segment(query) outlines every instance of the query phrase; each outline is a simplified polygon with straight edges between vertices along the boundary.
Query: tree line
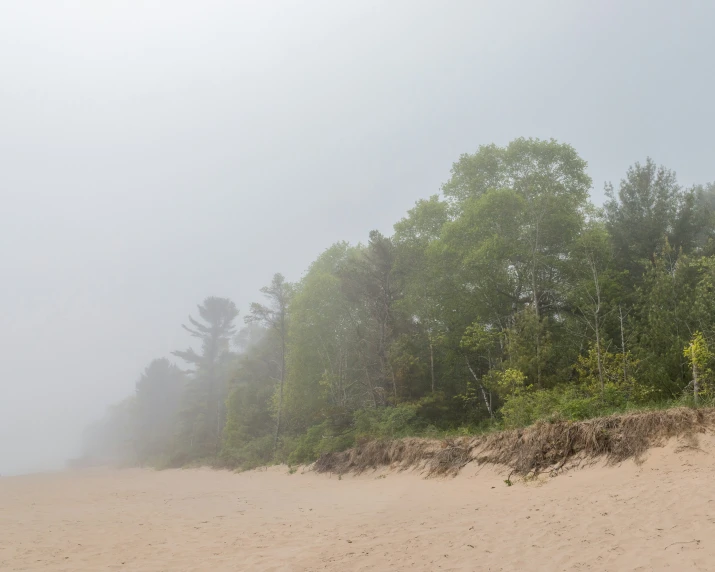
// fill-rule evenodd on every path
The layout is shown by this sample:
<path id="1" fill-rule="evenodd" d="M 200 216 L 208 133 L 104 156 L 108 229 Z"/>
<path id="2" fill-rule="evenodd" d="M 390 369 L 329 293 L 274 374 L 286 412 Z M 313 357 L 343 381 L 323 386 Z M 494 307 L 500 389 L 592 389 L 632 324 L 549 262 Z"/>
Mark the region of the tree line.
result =
<path id="1" fill-rule="evenodd" d="M 291 284 L 277 273 L 241 321 L 235 304 L 226 298 L 207 297 L 184 327 L 200 346 L 151 362 L 138 380 L 135 394 L 113 407 L 86 432 L 85 457 L 159 466 L 179 466 L 200 462 L 235 467 L 251 467 L 276 461 L 301 463 L 366 439 L 473 432 L 495 427 L 520 427 L 542 418 L 582 419 L 618 410 L 676 401 L 707 403 L 713 396 L 711 343 L 715 338 L 715 183 L 681 187 L 674 172 L 649 160 L 631 166 L 618 185 L 607 184 L 602 208 L 590 202 L 591 181 L 584 160 L 567 143 L 520 138 L 503 147 L 488 144 L 458 158 L 440 194 L 418 201 L 388 236 L 372 230 L 364 244 L 336 243 L 319 255 L 299 281 Z"/>

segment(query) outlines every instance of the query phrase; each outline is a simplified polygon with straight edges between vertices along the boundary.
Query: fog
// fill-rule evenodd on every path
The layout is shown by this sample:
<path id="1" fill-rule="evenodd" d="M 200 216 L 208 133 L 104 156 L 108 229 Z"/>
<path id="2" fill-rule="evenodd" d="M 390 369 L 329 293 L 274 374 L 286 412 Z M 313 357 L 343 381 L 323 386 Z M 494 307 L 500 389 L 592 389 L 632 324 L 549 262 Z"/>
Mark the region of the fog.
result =
<path id="1" fill-rule="evenodd" d="M 502 145 L 519 136 L 557 139 L 571 144 L 588 162 L 597 201 L 606 180 L 619 181 L 630 163 L 650 156 L 678 172 L 681 184 L 711 181 L 715 146 L 712 98 L 715 6 L 701 1 L 574 1 L 506 2 L 502 1 L 184 2 L 47 2 L 14 0 L 0 5 L 0 364 L 0 474 L 56 469 L 78 451 L 80 431 L 111 403 L 131 393 L 146 363 L 190 343 L 179 326 L 208 294 L 233 298 L 243 315 L 276 271 L 295 281 L 319 253 L 337 240 L 362 241 L 372 228 L 387 232 L 416 200 L 437 193 L 458 156 L 490 142 Z"/>

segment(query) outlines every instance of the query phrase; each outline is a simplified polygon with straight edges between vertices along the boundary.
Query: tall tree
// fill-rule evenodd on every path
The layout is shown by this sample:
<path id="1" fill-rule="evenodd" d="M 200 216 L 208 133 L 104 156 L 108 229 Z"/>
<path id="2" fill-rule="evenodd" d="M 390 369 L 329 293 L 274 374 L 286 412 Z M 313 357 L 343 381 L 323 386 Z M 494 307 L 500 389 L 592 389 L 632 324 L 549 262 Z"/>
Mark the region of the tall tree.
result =
<path id="1" fill-rule="evenodd" d="M 227 409 L 222 456 L 223 460 L 231 466 L 252 467 L 269 463 L 274 456 L 275 421 L 272 414 L 272 402 L 280 372 L 279 362 L 281 347 L 280 341 L 273 331 L 269 330 L 258 324 L 252 323 L 242 329 L 237 336 L 241 342 L 241 352 L 237 358 L 235 370 L 231 377 L 231 388 L 227 402 Z"/>
<path id="2" fill-rule="evenodd" d="M 358 338 L 355 323 L 361 321 L 366 314 L 360 308 L 349 302 L 342 288 L 342 271 L 352 260 L 356 249 L 343 242 L 331 246 L 314 261 L 299 284 L 291 301 L 290 344 L 287 366 L 288 383 L 285 408 L 293 429 L 297 431 L 305 431 L 311 426 L 329 419 L 339 423 L 364 402 L 360 393 L 364 377 L 359 356 Z"/>
<path id="3" fill-rule="evenodd" d="M 551 361 L 560 359 L 563 354 L 553 350 L 553 330 L 560 327 L 569 283 L 566 266 L 584 223 L 590 179 L 585 172 L 586 164 L 570 146 L 551 141 L 527 140 L 519 139 L 502 149 L 494 146 L 482 147 L 474 156 L 463 156 L 453 169 L 452 179 L 444 187 L 445 194 L 454 202 L 457 217 L 446 225 L 441 240 L 444 258 L 451 261 L 451 275 L 456 276 L 464 297 L 473 299 L 475 312 L 467 326 L 478 322 L 487 329 L 510 330 L 510 361 L 514 361 L 517 347 L 520 363 L 529 364 L 528 381 L 538 387 L 555 380 L 556 366 Z M 526 335 L 532 336 L 530 344 L 513 342 Z M 534 352 L 527 357 L 526 350 Z"/>
<path id="4" fill-rule="evenodd" d="M 445 288 L 442 280 L 444 273 L 440 271 L 439 258 L 433 255 L 433 246 L 439 239 L 446 223 L 450 220 L 448 204 L 435 195 L 426 200 L 418 201 L 405 218 L 395 224 L 395 234 L 393 238 L 396 248 L 396 267 L 398 274 L 402 277 L 403 289 L 403 298 L 399 303 L 401 309 L 419 329 L 419 338 L 426 340 L 429 358 L 430 388 L 432 393 L 436 393 L 437 383 L 435 371 L 435 350 L 445 331 L 444 323 L 440 318 L 443 308 L 440 302 L 445 295 Z"/>
<path id="5" fill-rule="evenodd" d="M 395 248 L 391 239 L 376 231 L 370 231 L 369 241 L 365 248 L 359 251 L 343 269 L 341 276 L 344 292 L 349 302 L 364 310 L 364 319 L 360 319 L 355 315 L 355 325 L 359 338 L 359 349 L 363 363 L 366 383 L 374 406 L 386 404 L 391 393 L 393 402 L 399 399 L 395 375 L 390 363 L 389 351 L 397 333 L 396 326 L 395 304 L 401 295 L 398 278 L 395 274 Z"/>
<path id="6" fill-rule="evenodd" d="M 675 173 L 662 166 L 657 166 L 652 159 L 647 158 L 645 164 L 637 163 L 630 167 L 616 192 L 612 184 L 607 184 L 605 189 L 607 200 L 604 206 L 607 226 L 615 248 L 615 255 L 620 267 L 628 271 L 632 280 L 639 280 L 649 264 L 654 264 L 657 251 L 664 243 L 665 238 L 670 239 L 671 245 L 682 198 L 682 188 L 678 185 Z"/>
<path id="7" fill-rule="evenodd" d="M 526 197 L 546 191 L 551 195 L 560 199 L 580 203 L 586 200 L 592 182 L 586 171 L 586 163 L 570 145 L 560 143 L 552 139 L 547 141 L 536 139 L 519 138 L 502 147 L 493 144 L 480 146 L 475 154 L 463 154 L 453 166 L 450 179 L 442 188 L 445 197 L 457 206 L 472 198 L 478 198 L 490 190 L 499 189 L 513 189 Z"/>
<path id="8" fill-rule="evenodd" d="M 268 300 L 268 304 L 252 303 L 250 309 L 250 313 L 245 319 L 247 323 L 259 323 L 272 330 L 280 337 L 280 363 L 278 393 L 278 400 L 276 416 L 276 425 L 274 443 L 274 449 L 277 448 L 280 434 L 283 409 L 284 389 L 286 374 L 286 353 L 288 326 L 288 312 L 292 289 L 291 285 L 286 282 L 282 274 L 276 273 L 273 278 L 270 285 L 264 287 L 260 290 Z"/>
<path id="9" fill-rule="evenodd" d="M 603 395 L 605 384 L 603 353 L 609 344 L 604 340 L 605 332 L 605 320 L 615 309 L 611 302 L 616 287 L 611 275 L 613 256 L 612 249 L 607 231 L 601 221 L 592 219 L 576 242 L 569 268 L 572 273 L 572 279 L 568 303 L 576 317 L 585 327 L 585 338 L 591 343 L 596 355 L 596 368 L 601 392 Z"/>
<path id="10" fill-rule="evenodd" d="M 672 243 L 678 248 L 682 248 L 684 252 L 711 255 L 715 252 L 715 182 L 704 185 L 697 185 L 684 192 L 680 203 L 678 215 L 675 223 Z"/>
<path id="11" fill-rule="evenodd" d="M 193 368 L 188 371 L 194 375 L 185 396 L 184 423 L 184 431 L 189 435 L 189 448 L 192 452 L 213 450 L 214 455 L 219 451 L 221 442 L 229 365 L 233 356 L 230 349 L 230 341 L 235 332 L 234 320 L 239 316 L 235 304 L 227 298 L 207 297 L 198 309 L 201 321 L 189 316 L 189 326 L 181 325 L 191 336 L 201 340 L 201 352 L 197 353 L 193 348 L 172 353 L 185 361 Z"/>

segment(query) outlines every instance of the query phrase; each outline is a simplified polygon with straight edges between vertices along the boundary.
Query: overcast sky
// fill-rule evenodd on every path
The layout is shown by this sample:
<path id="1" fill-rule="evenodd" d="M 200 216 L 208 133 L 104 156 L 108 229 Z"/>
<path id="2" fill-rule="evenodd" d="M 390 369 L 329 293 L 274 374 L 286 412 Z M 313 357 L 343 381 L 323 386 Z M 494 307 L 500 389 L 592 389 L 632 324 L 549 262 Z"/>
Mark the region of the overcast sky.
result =
<path id="1" fill-rule="evenodd" d="M 546 0 L 218 1 L 4 0 L 0 2 L 0 474 L 57 468 L 76 451 L 82 426 L 102 415 L 105 406 L 130 394 L 142 369 L 153 359 L 188 344 L 179 326 L 206 295 L 230 296 L 243 311 L 276 271 L 295 281 L 318 254 L 337 240 L 361 241 L 373 227 L 387 232 L 416 200 L 437 193 L 458 156 L 491 141 L 502 145 L 519 136 L 553 138 L 572 144 L 588 162 L 598 202 L 605 180 L 619 181 L 629 164 L 649 156 L 675 170 L 683 184 L 714 181 L 715 3 L 705 0 Z"/>

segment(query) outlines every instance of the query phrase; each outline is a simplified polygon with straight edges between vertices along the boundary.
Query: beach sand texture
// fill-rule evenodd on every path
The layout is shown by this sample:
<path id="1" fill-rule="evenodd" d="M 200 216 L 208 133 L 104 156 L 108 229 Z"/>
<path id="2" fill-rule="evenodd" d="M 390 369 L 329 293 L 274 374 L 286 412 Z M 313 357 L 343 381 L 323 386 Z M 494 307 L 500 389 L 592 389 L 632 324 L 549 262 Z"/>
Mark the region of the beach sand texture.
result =
<path id="1" fill-rule="evenodd" d="M 206 469 L 157 471 L 96 469 L 0 478 L 0 570 L 96 571 L 245 571 L 390 570 L 493 571 L 530 570 L 715 570 L 715 437 L 702 434 L 695 439 L 672 440 L 666 447 L 651 449 L 641 465 L 630 461 L 609 468 L 600 463 L 553 477 L 546 476 L 527 482 L 513 478 L 513 487 L 504 483 L 508 469 L 468 465 L 457 478 L 424 479 L 418 473 L 381 471 L 341 477 L 300 470 L 290 475 L 286 466 L 242 473 Z"/>

